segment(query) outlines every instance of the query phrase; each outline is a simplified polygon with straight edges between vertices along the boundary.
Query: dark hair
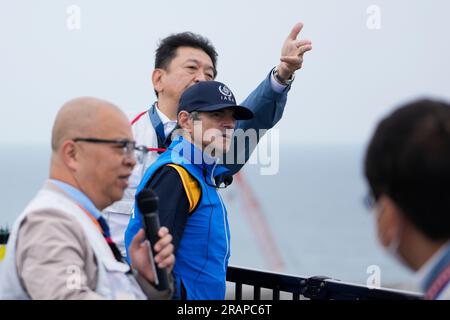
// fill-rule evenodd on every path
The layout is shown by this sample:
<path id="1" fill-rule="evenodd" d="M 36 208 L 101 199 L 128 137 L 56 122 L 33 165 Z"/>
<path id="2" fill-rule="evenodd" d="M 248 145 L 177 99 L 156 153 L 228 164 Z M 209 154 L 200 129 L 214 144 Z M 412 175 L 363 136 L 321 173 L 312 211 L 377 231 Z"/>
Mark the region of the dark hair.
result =
<path id="1" fill-rule="evenodd" d="M 217 75 L 217 71 L 216 67 L 218 55 L 214 47 L 210 41 L 206 38 L 198 34 L 190 32 L 184 32 L 180 33 L 173 34 L 161 40 L 156 51 L 155 56 L 155 69 L 157 68 L 166 69 L 171 62 L 176 56 L 176 52 L 179 47 L 187 47 L 196 48 L 201 50 L 205 52 L 211 59 L 213 65 L 214 79 Z"/>
<path id="2" fill-rule="evenodd" d="M 366 153 L 365 162 L 365 174 L 373 195 L 377 199 L 383 194 L 389 196 L 396 204 L 410 221 L 429 238 L 435 240 L 444 240 L 450 238 L 450 104 L 443 102 L 423 99 L 408 104 L 398 109 L 380 122 L 371 140 Z"/>

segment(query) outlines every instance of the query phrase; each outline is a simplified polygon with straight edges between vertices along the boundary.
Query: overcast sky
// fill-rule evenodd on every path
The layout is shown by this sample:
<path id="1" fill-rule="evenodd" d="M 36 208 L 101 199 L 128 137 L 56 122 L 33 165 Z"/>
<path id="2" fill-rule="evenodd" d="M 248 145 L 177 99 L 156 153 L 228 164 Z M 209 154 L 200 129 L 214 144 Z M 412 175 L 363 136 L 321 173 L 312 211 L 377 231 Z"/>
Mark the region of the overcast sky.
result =
<path id="1" fill-rule="evenodd" d="M 49 144 L 51 127 L 57 110 L 66 100 L 83 95 L 97 96 L 114 102 L 130 115 L 147 109 L 155 99 L 150 79 L 157 41 L 171 33 L 190 30 L 206 36 L 213 42 L 219 54 L 217 79 L 229 85 L 239 100 L 243 100 L 278 62 L 281 45 L 295 23 L 302 20 L 305 26 L 300 38 L 312 39 L 314 50 L 305 55 L 304 68 L 298 72 L 290 94 L 285 114 L 279 125 L 281 142 L 288 144 L 306 143 L 311 144 L 333 143 L 338 144 L 366 143 L 378 119 L 400 103 L 420 95 L 429 95 L 450 99 L 450 2 L 446 0 L 371 0 L 322 0 L 256 1 L 230 0 L 224 1 L 190 0 L 153 1 L 61 0 L 0 0 L 0 144 Z M 72 4 L 80 9 L 80 30 L 68 28 L 74 16 L 66 11 Z"/>

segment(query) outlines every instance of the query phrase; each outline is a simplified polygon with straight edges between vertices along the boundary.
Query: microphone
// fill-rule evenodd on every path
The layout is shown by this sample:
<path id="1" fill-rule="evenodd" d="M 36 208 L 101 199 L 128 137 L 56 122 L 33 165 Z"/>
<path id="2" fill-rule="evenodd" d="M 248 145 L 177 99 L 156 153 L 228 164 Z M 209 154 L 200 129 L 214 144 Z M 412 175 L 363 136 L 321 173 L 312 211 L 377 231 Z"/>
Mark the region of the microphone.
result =
<path id="1" fill-rule="evenodd" d="M 231 174 L 227 173 L 223 173 L 218 175 L 214 177 L 214 185 L 208 182 L 207 175 L 207 169 L 203 167 L 203 174 L 205 183 L 209 186 L 213 187 L 217 189 L 223 189 L 228 187 L 233 181 L 233 177 Z M 222 182 L 224 185 L 224 187 L 221 187 Z"/>
<path id="2" fill-rule="evenodd" d="M 159 200 L 155 192 L 150 189 L 145 188 L 137 195 L 137 205 L 141 213 L 141 217 L 144 227 L 146 238 L 150 241 L 151 247 L 151 254 L 153 258 L 156 254 L 154 250 L 154 246 L 159 239 L 158 232 L 160 225 L 158 211 L 158 202 Z M 162 269 L 157 266 L 153 259 L 152 265 L 155 276 L 156 274 L 155 285 L 158 291 L 169 289 L 168 271 L 164 268 Z"/>
<path id="3" fill-rule="evenodd" d="M 231 174 L 227 173 L 222 173 L 214 178 L 215 186 L 217 188 L 221 188 L 220 185 L 223 183 L 225 185 L 222 188 L 225 188 L 229 186 L 233 181 L 233 177 Z M 205 177 L 206 179 L 206 176 Z"/>

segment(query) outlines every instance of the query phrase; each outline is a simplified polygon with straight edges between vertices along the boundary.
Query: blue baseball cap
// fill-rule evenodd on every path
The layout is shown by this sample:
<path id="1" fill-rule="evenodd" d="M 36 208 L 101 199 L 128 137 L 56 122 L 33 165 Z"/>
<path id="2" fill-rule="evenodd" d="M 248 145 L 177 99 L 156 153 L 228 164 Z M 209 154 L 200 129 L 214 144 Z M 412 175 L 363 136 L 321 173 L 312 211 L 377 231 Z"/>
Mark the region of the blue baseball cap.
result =
<path id="1" fill-rule="evenodd" d="M 234 118 L 237 120 L 247 120 L 253 118 L 253 112 L 249 109 L 245 107 L 237 105 L 234 95 L 226 85 L 217 81 L 201 81 L 187 88 L 181 96 L 178 109 L 178 113 L 181 111 L 194 112 L 192 111 L 207 112 L 215 111 L 227 108 L 232 108 L 234 111 Z"/>

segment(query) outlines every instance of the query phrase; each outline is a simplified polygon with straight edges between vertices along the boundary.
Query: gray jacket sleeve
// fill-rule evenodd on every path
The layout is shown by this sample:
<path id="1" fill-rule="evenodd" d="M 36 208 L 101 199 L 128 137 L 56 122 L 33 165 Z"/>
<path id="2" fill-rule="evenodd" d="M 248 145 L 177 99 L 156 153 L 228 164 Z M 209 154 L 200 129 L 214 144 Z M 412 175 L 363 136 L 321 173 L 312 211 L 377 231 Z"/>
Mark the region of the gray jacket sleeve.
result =
<path id="1" fill-rule="evenodd" d="M 81 226 L 72 218 L 66 214 L 54 210 L 30 213 L 23 222 L 19 230 L 16 257 L 16 262 L 19 276 L 26 290 L 32 299 L 47 299 L 51 300 L 60 299 L 104 299 L 94 291 L 97 280 L 97 269 L 93 251 L 88 243 Z"/>
<path id="2" fill-rule="evenodd" d="M 78 300 L 105 299 L 104 297 L 95 292 L 97 281 L 98 268 L 93 250 L 87 239 L 82 228 L 76 220 L 65 213 L 54 210 L 49 210 L 44 212 L 34 212 L 27 215 L 19 230 L 16 252 L 16 263 L 20 279 L 25 289 L 32 299 L 61 300 L 74 299 Z M 159 292 L 147 281 L 139 275 L 135 275 L 139 285 L 149 299 L 169 299 L 173 293 L 173 283 L 169 290 Z"/>

